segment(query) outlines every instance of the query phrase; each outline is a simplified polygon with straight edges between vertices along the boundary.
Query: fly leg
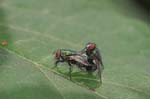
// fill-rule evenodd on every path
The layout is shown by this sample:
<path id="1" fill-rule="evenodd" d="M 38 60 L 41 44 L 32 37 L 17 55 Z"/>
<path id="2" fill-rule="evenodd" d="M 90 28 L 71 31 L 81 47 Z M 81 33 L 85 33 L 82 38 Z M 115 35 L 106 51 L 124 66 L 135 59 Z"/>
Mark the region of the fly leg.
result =
<path id="1" fill-rule="evenodd" d="M 100 66 L 97 66 L 99 79 L 100 79 L 100 85 L 102 82 L 102 74 Z"/>
<path id="2" fill-rule="evenodd" d="M 54 64 L 55 66 L 52 68 L 56 68 L 58 63 L 60 62 L 64 62 L 64 60 L 57 59 Z"/>
<path id="3" fill-rule="evenodd" d="M 55 63 L 55 67 L 57 67 L 57 64 L 61 61 L 57 60 Z"/>

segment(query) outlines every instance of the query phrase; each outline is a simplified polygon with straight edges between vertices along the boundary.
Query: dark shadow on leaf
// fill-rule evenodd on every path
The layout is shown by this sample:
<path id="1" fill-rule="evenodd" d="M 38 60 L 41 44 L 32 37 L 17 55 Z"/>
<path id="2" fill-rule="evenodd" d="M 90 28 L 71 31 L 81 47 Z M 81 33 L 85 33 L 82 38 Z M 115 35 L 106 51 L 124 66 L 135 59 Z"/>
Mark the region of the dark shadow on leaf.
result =
<path id="1" fill-rule="evenodd" d="M 75 72 L 73 73 L 72 74 L 73 81 L 77 82 L 78 83 L 83 85 L 84 86 L 89 88 L 90 89 L 95 89 L 99 87 L 100 87 L 101 84 L 98 78 L 98 77 L 95 76 L 97 75 L 85 73 L 79 72 Z"/>
<path id="2" fill-rule="evenodd" d="M 72 78 L 72 80 L 70 81 L 72 81 L 77 84 L 85 87 L 92 90 L 96 90 L 95 89 L 100 87 L 101 85 L 99 78 L 95 75 L 97 74 L 89 74 L 86 72 L 80 71 L 82 72 L 72 72 L 71 76 Z M 70 79 L 69 78 L 68 72 L 62 72 L 61 70 L 57 69 L 55 69 L 55 70 L 63 75 L 60 75 L 68 79 L 69 81 Z"/>

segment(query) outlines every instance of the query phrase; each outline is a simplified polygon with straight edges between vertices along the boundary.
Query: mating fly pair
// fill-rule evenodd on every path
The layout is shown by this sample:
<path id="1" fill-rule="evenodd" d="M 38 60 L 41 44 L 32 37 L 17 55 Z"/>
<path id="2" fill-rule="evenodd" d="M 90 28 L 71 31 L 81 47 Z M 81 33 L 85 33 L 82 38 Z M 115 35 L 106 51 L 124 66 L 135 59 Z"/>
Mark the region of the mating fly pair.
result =
<path id="1" fill-rule="evenodd" d="M 55 65 L 56 67 L 59 62 L 64 62 L 68 63 L 69 67 L 69 76 L 71 80 L 72 65 L 76 65 L 77 67 L 83 71 L 86 71 L 88 73 L 92 73 L 96 71 L 97 71 L 97 73 L 100 79 L 100 82 L 102 82 L 101 76 L 102 78 L 102 72 L 104 68 L 100 52 L 98 48 L 97 48 L 95 43 L 88 43 L 84 49 L 82 51 L 78 52 L 73 50 L 67 49 L 59 49 L 55 51 Z"/>

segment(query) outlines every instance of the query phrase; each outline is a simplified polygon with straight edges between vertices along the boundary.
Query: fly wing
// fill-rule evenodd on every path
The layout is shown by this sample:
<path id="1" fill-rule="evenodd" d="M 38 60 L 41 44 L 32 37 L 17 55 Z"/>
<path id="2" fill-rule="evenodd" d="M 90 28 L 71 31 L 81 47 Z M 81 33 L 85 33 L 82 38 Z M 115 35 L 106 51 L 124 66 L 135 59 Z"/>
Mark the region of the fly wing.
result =
<path id="1" fill-rule="evenodd" d="M 97 48 L 96 51 L 95 55 L 98 60 L 100 63 L 100 64 L 104 70 L 104 68 L 102 58 L 100 52 L 99 48 L 98 50 Z"/>
<path id="2" fill-rule="evenodd" d="M 82 64 L 87 66 L 88 65 L 89 65 L 87 61 L 85 60 L 87 59 L 83 59 L 85 58 L 79 55 L 72 55 L 74 56 L 70 56 L 70 59 L 78 62 Z"/>

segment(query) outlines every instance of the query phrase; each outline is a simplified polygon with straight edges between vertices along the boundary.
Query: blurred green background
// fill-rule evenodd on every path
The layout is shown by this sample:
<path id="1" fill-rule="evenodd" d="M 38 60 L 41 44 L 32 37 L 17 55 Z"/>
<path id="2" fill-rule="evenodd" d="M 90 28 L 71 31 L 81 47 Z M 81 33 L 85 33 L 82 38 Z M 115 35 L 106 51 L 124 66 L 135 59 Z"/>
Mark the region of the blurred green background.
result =
<path id="1" fill-rule="evenodd" d="M 0 77 L 0 99 L 63 99 L 105 99 L 150 99 L 150 72 L 149 74 L 150 66 L 150 43 L 149 12 L 149 7 L 140 5 L 141 4 L 134 0 L 4 0 L 0 2 Z M 83 74 L 80 79 L 80 73 L 73 75 L 75 83 L 61 76 L 69 71 L 66 64 L 60 64 L 59 71 L 52 69 L 54 60 L 53 52 L 57 49 L 62 48 L 68 48 L 79 51 L 89 42 L 94 42 L 97 44 L 101 51 L 104 63 L 105 69 L 103 73 L 103 84 L 93 92 L 88 89 L 89 85 L 95 85 L 95 81 L 88 80 L 89 76 Z M 76 67 L 74 67 L 74 74 L 76 74 Z"/>

